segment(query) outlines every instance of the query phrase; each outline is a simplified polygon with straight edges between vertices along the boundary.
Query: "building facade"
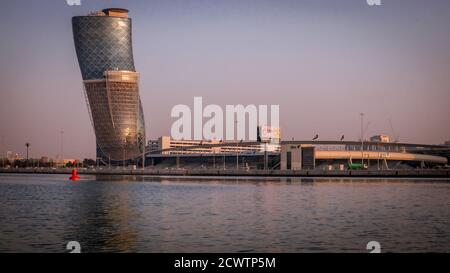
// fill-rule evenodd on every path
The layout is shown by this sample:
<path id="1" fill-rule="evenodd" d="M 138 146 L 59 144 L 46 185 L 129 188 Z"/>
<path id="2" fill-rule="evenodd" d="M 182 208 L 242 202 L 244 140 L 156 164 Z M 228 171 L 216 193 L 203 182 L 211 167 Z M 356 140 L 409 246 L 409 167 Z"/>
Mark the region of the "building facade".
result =
<path id="1" fill-rule="evenodd" d="M 279 152 L 280 148 L 280 144 L 262 143 L 257 143 L 250 145 L 244 145 L 239 142 L 223 142 L 219 140 L 177 140 L 167 136 L 163 136 L 155 140 L 149 141 L 147 150 L 155 154 L 159 153 L 165 155 L 193 155 L 197 154 L 200 155 L 223 154 L 251 154 L 269 152 Z"/>
<path id="2" fill-rule="evenodd" d="M 119 161 L 137 158 L 143 153 L 145 145 L 145 123 L 139 91 L 139 74 L 135 69 L 132 46 L 132 22 L 128 15 L 128 10 L 122 9 L 107 9 L 93 13 L 87 16 L 77 16 L 72 18 L 73 31 L 75 46 L 82 77 L 88 108 L 96 136 L 97 152 L 97 157 L 112 161 Z"/>
<path id="3" fill-rule="evenodd" d="M 387 143 L 391 142 L 391 138 L 389 136 L 385 135 L 377 135 L 370 138 L 371 143 L 372 142 L 378 142 Z"/>
<path id="4" fill-rule="evenodd" d="M 357 141 L 286 141 L 281 143 L 280 170 L 311 170 L 315 169 L 328 170 L 343 170 L 348 168 L 355 163 L 361 163 L 361 168 L 374 170 L 385 169 L 414 168 L 422 168 L 436 166 L 443 166 L 448 163 L 448 159 L 444 155 L 445 150 L 443 146 L 402 143 L 380 142 L 365 142 L 362 150 L 361 144 Z"/>

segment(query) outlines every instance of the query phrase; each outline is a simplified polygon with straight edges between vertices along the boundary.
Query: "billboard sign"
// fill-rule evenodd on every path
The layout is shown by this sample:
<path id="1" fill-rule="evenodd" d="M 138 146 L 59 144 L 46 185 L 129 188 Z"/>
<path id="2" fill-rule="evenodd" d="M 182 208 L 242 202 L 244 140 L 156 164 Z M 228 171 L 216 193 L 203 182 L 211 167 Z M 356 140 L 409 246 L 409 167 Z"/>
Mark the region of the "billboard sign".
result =
<path id="1" fill-rule="evenodd" d="M 281 139 L 281 130 L 279 127 L 265 126 L 259 126 L 258 129 L 258 142 L 271 143 L 280 143 Z"/>

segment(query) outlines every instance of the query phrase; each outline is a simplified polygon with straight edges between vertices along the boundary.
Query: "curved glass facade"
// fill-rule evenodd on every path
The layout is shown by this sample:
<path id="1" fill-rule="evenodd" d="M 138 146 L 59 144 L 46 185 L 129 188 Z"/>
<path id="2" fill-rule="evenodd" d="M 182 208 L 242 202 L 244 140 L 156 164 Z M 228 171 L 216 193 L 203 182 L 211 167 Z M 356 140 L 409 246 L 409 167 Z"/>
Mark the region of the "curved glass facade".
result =
<path id="1" fill-rule="evenodd" d="M 132 24 L 131 19 L 122 16 L 109 16 L 104 14 L 93 16 L 81 16 L 73 17 L 72 21 L 74 40 L 79 64 L 83 80 L 88 107 L 96 136 L 97 148 L 97 156 L 106 160 L 119 161 L 137 158 L 142 154 L 145 143 L 145 125 L 143 112 L 139 94 L 139 74 L 135 70 L 132 46 Z"/>
<path id="2" fill-rule="evenodd" d="M 105 16 L 83 16 L 81 17 L 73 17 L 72 22 L 75 45 L 83 80 L 102 79 L 104 71 L 113 70 L 135 71 L 132 46 L 132 24 L 131 19 Z"/>

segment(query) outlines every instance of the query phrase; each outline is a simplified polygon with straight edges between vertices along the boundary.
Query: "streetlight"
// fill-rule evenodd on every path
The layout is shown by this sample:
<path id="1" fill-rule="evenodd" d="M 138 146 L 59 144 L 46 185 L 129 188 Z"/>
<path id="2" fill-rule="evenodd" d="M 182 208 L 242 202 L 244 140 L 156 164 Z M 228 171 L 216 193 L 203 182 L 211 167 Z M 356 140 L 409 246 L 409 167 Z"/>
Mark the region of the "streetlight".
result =
<path id="1" fill-rule="evenodd" d="M 2 166 L 4 169 L 5 165 L 5 159 L 3 153 L 4 140 L 5 136 L 3 134 L 1 137 L 1 146 L 0 155 L 2 158 Z"/>
<path id="2" fill-rule="evenodd" d="M 361 157 L 362 163 L 362 168 L 364 168 L 364 150 L 363 152 L 364 148 L 364 131 L 363 127 L 364 121 L 364 113 L 360 113 L 361 119 L 361 151 L 362 159 Z"/>
<path id="3" fill-rule="evenodd" d="M 236 135 L 236 169 L 238 172 L 239 168 L 239 154 L 238 143 L 239 145 L 238 136 L 238 130 L 239 130 L 238 125 L 238 121 L 237 117 L 235 121 Z"/>
<path id="4" fill-rule="evenodd" d="M 59 159 L 63 160 L 64 156 L 63 158 L 63 142 L 64 132 L 62 129 L 60 132 L 60 156 L 61 158 Z"/>
<path id="5" fill-rule="evenodd" d="M 216 141 L 215 134 L 211 140 L 211 146 L 212 144 L 211 148 L 213 153 L 213 168 L 215 171 L 216 167 L 216 152 L 215 145 L 216 145 L 214 141 L 215 139 Z"/>
<path id="6" fill-rule="evenodd" d="M 264 144 L 264 170 L 267 170 L 268 168 L 268 156 L 267 145 L 269 144 L 265 143 Z M 270 137 L 270 141 L 271 143 L 271 139 Z"/>
<path id="7" fill-rule="evenodd" d="M 213 150 L 213 167 L 214 171 L 216 168 L 216 164 L 215 160 L 216 152 L 214 147 L 212 148 Z"/>
<path id="8" fill-rule="evenodd" d="M 236 170 L 239 170 L 239 148 L 238 144 L 239 146 L 239 142 L 237 139 L 236 141 Z"/>
<path id="9" fill-rule="evenodd" d="M 29 151 L 30 143 L 27 142 L 25 145 L 27 150 L 26 153 L 26 167 L 28 167 L 29 157 Z"/>

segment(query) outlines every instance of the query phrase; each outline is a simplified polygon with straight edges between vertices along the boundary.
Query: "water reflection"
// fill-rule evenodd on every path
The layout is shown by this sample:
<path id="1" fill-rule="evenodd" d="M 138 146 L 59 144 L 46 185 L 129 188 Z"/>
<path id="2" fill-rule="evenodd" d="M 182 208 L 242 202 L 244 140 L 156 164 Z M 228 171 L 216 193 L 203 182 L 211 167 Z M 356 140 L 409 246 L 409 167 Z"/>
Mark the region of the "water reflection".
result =
<path id="1" fill-rule="evenodd" d="M 95 185 L 73 184 L 72 187 L 77 187 L 71 196 L 69 207 L 71 207 L 70 215 L 67 218 L 67 224 L 64 236 L 65 240 L 77 240 L 89 251 L 107 251 L 112 252 L 137 251 L 138 231 L 133 225 L 133 219 L 139 219 L 139 213 L 131 200 L 133 194 L 125 187 L 116 188 L 118 187 L 107 183 L 96 183 Z"/>
<path id="2" fill-rule="evenodd" d="M 65 176 L 0 175 L 0 252 L 22 251 L 27 252 L 64 252 L 66 242 L 75 240 L 80 242 L 84 252 L 323 252 L 365 252 L 366 243 L 373 240 L 381 241 L 384 251 L 417 252 L 450 252 L 450 185 L 449 180 L 435 180 L 319 178 L 274 178 L 206 177 L 86 176 L 78 183 L 69 182 Z"/>

